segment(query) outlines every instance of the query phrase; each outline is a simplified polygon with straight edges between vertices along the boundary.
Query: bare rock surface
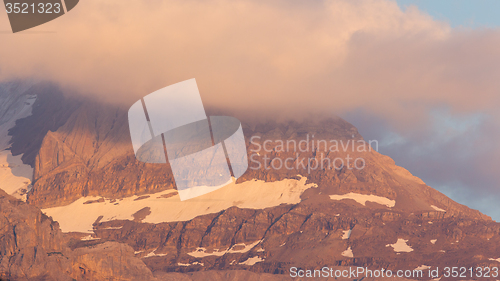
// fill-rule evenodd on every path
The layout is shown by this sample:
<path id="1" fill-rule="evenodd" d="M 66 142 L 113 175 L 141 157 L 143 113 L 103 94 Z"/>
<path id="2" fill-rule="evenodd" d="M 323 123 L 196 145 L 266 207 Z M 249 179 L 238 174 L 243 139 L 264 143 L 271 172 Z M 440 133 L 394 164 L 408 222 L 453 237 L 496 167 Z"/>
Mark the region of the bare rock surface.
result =
<path id="1" fill-rule="evenodd" d="M 154 280 L 151 272 L 140 259 L 136 258 L 131 247 L 127 245 L 115 242 L 107 242 L 87 247 L 77 247 L 72 250 L 67 243 L 72 240 L 60 231 L 58 224 L 43 214 L 37 208 L 24 203 L 0 190 L 0 279 L 13 280 Z"/>

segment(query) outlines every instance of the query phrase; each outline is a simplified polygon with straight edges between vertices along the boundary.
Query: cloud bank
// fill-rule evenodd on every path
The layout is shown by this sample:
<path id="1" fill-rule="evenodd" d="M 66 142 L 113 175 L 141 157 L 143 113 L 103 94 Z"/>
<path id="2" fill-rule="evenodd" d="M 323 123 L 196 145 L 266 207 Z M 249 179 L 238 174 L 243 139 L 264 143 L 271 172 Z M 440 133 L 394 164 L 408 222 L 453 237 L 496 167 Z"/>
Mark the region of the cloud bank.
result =
<path id="1" fill-rule="evenodd" d="M 105 95 L 112 100 L 131 97 L 131 100 L 172 83 L 195 77 L 207 102 L 214 105 L 247 108 L 289 109 L 318 109 L 317 98 L 328 99 L 323 104 L 328 110 L 349 108 L 372 102 L 366 100 L 367 94 L 389 101 L 400 92 L 393 88 L 388 94 L 379 81 L 388 77 L 399 84 L 416 73 L 427 72 L 427 64 L 421 62 L 409 73 L 398 73 L 399 78 L 394 77 L 391 68 L 401 67 L 414 58 L 415 53 L 431 52 L 432 45 L 443 44 L 449 40 L 451 30 L 445 24 L 434 21 L 414 8 L 404 12 L 399 9 L 396 3 L 388 1 L 257 1 L 199 0 L 148 1 L 90 0 L 80 3 L 76 9 L 59 19 L 21 34 L 2 34 L 0 66 L 2 78 L 26 76 L 55 80 L 90 94 Z M 6 15 L 2 14 L 0 30 L 9 30 Z M 392 65 L 387 65 L 387 59 L 399 59 Z M 396 54 L 387 47 L 402 49 Z M 42 31 L 53 31 L 53 33 L 36 33 Z"/>

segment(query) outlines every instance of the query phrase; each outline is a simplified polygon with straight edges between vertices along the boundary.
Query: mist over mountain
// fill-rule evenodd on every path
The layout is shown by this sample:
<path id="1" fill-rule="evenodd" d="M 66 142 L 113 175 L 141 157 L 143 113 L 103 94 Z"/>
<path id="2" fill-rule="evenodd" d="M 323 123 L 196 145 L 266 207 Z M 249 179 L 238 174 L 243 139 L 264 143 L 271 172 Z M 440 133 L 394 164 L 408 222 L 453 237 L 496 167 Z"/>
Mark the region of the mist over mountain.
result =
<path id="1" fill-rule="evenodd" d="M 72 92 L 126 108 L 145 95 L 171 84 L 193 78 L 197 79 L 202 99 L 207 109 L 222 109 L 241 119 L 256 119 L 260 123 L 270 120 L 282 121 L 337 114 L 359 127 L 365 138 L 393 138 L 383 150 L 388 155 L 439 190 L 498 219 L 499 213 L 496 203 L 500 196 L 497 186 L 500 176 L 495 167 L 500 154 L 496 141 L 500 136 L 500 125 L 498 83 L 500 56 L 497 46 L 500 41 L 498 28 L 469 28 L 452 26 L 444 20 L 435 18 L 415 6 L 403 7 L 395 1 L 387 0 L 374 1 L 322 0 L 304 3 L 300 1 L 209 0 L 205 2 L 172 0 L 125 3 L 118 0 L 86 1 L 71 11 L 71 15 L 35 28 L 30 36 L 7 36 L 0 48 L 0 81 L 6 81 L 17 78 L 57 81 L 67 96 Z M 6 13 L 0 13 L 0 29 L 10 30 Z"/>
<path id="2" fill-rule="evenodd" d="M 10 147 L 2 152 L 21 159 L 22 164 L 32 168 L 28 186 L 12 191 L 13 195 L 23 193 L 26 203 L 3 193 L 0 210 L 8 219 L 3 222 L 5 251 L 1 252 L 3 279 L 53 278 L 81 280 L 111 278 L 155 280 L 211 278 L 222 280 L 221 274 L 269 280 L 290 277 L 292 268 L 317 269 L 327 266 L 338 269 L 355 266 L 396 271 L 456 264 L 468 267 L 498 266 L 500 225 L 486 215 L 455 202 L 426 184 L 407 170 L 396 165 L 392 159 L 366 147 L 366 142 L 353 125 L 338 117 L 297 120 L 259 121 L 242 119 L 250 167 L 240 179 L 218 190 L 187 201 L 180 201 L 168 164 L 146 164 L 136 160 L 131 145 L 127 121 L 127 107 L 69 95 L 52 83 L 31 84 L 17 81 L 1 92 L 0 98 L 10 97 L 0 113 L 2 124 L 12 124 L 5 135 Z M 17 178 L 14 163 L 2 163 L 1 178 Z M 31 110 L 25 117 L 14 119 L 27 104 Z M 355 159 L 363 159 L 364 167 L 358 168 Z M 0 189 L 7 189 L 6 181 L 1 181 Z M 33 104 L 23 101 L 36 98 Z M 331 148 L 337 141 L 339 149 Z"/>

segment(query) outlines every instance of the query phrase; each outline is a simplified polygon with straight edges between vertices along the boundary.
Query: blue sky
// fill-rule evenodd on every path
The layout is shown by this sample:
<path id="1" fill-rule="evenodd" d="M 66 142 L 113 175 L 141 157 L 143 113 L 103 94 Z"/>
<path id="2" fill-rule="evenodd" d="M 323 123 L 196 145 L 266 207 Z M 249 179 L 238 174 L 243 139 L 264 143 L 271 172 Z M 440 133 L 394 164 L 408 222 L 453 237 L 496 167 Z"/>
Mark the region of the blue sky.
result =
<path id="1" fill-rule="evenodd" d="M 415 5 L 421 10 L 426 12 L 438 20 L 448 21 L 452 27 L 458 27 L 460 26 L 472 28 L 491 27 L 496 27 L 500 26 L 500 1 L 496 0 L 397 0 L 398 4 L 403 10 L 410 5 Z"/>

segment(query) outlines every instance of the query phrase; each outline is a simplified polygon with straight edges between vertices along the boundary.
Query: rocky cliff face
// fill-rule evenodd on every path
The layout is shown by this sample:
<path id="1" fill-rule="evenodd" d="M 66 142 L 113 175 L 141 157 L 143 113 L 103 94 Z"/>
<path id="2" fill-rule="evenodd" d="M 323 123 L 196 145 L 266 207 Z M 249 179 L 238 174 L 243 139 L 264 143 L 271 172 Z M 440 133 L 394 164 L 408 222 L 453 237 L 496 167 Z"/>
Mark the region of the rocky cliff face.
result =
<path id="1" fill-rule="evenodd" d="M 169 165 L 149 165 L 136 161 L 130 144 L 126 111 L 118 107 L 88 101 L 84 102 L 74 99 L 67 99 L 44 89 L 41 93 L 37 88 L 33 90 L 38 96 L 32 115 L 19 122 L 11 131 L 13 138 L 12 150 L 16 153 L 24 153 L 23 160 L 34 166 L 33 187 L 27 201 L 40 207 L 47 207 L 67 204 L 83 196 L 98 195 L 112 197 L 120 197 L 172 188 L 171 175 L 161 172 L 169 169 Z M 28 127 L 37 129 L 32 131 L 22 129 Z"/>
<path id="2" fill-rule="evenodd" d="M 1 258 L 0 278 L 22 278 L 26 279 L 35 278 L 40 278 L 57 277 L 59 273 L 64 272 L 69 265 L 65 257 L 61 256 L 64 250 L 62 235 L 58 228 L 58 225 L 33 207 L 21 202 L 0 190 L 0 212 L 2 215 L 0 219 L 0 224 L 2 227 L 0 236 Z M 49 272 L 48 268 L 54 269 Z"/>
<path id="3" fill-rule="evenodd" d="M 45 231 L 36 231 L 22 249 L 32 249 L 36 244 L 46 249 L 42 263 L 54 263 L 53 270 L 78 279 L 104 279 L 114 275 L 132 278 L 143 275 L 149 278 L 189 280 L 197 277 L 218 280 L 230 270 L 229 276 L 247 276 L 251 278 L 272 278 L 268 274 L 288 274 L 292 266 L 316 270 L 324 266 L 338 267 L 353 266 L 411 270 L 424 265 L 437 266 L 498 266 L 500 261 L 499 240 L 500 226 L 487 216 L 451 200 L 395 164 L 393 160 L 371 149 L 351 124 L 339 118 L 283 122 L 245 123 L 244 132 L 248 144 L 249 170 L 234 184 L 190 202 L 179 203 L 168 164 L 145 164 L 135 160 L 129 138 L 126 108 L 56 95 L 57 89 L 45 86 L 37 90 L 37 99 L 32 116 L 18 121 L 11 131 L 13 138 L 12 150 L 24 154 L 23 159 L 34 167 L 33 188 L 28 195 L 28 203 L 53 214 L 53 220 L 61 220 L 62 231 L 72 231 L 71 226 L 90 219 L 91 234 L 63 234 L 64 239 L 52 238 L 48 233 L 61 236 L 56 223 L 47 218 L 32 219 L 31 230 L 46 224 Z M 9 263 L 16 260 L 12 250 L 3 256 L 10 257 L 4 272 L 14 272 L 16 267 L 25 270 L 27 263 Z M 32 277 L 52 273 L 33 267 Z M 9 231 L 22 222 L 19 218 Z M 14 245 L 10 239 L 4 245 Z M 259 275 L 248 275 L 249 270 Z M 21 273 L 8 273 L 16 277 Z"/>
<path id="4" fill-rule="evenodd" d="M 68 246 L 70 238 L 62 233 L 57 222 L 53 221 L 36 208 L 20 201 L 0 190 L 0 279 L 13 280 L 136 280 L 148 280 L 153 278 L 152 273 L 140 259 L 134 257 L 132 248 L 124 244 L 109 242 L 90 247 L 79 247 L 72 250 Z"/>
<path id="5" fill-rule="evenodd" d="M 317 270 L 323 266 L 355 266 L 391 269 L 414 269 L 424 265 L 444 267 L 453 264 L 467 267 L 484 266 L 498 266 L 499 238 L 500 227 L 497 223 L 456 217 L 443 218 L 435 213 L 413 214 L 358 207 L 343 203 L 332 203 L 325 200 L 320 202 L 306 197 L 301 203 L 260 210 L 251 210 L 234 207 L 216 214 L 202 216 L 186 222 L 147 224 L 128 221 L 113 221 L 96 225 L 95 236 L 104 241 L 118 241 L 132 245 L 137 254 L 155 272 L 238 269 L 259 272 L 287 274 L 292 266 Z M 394 244 L 408 245 L 399 250 Z"/>

